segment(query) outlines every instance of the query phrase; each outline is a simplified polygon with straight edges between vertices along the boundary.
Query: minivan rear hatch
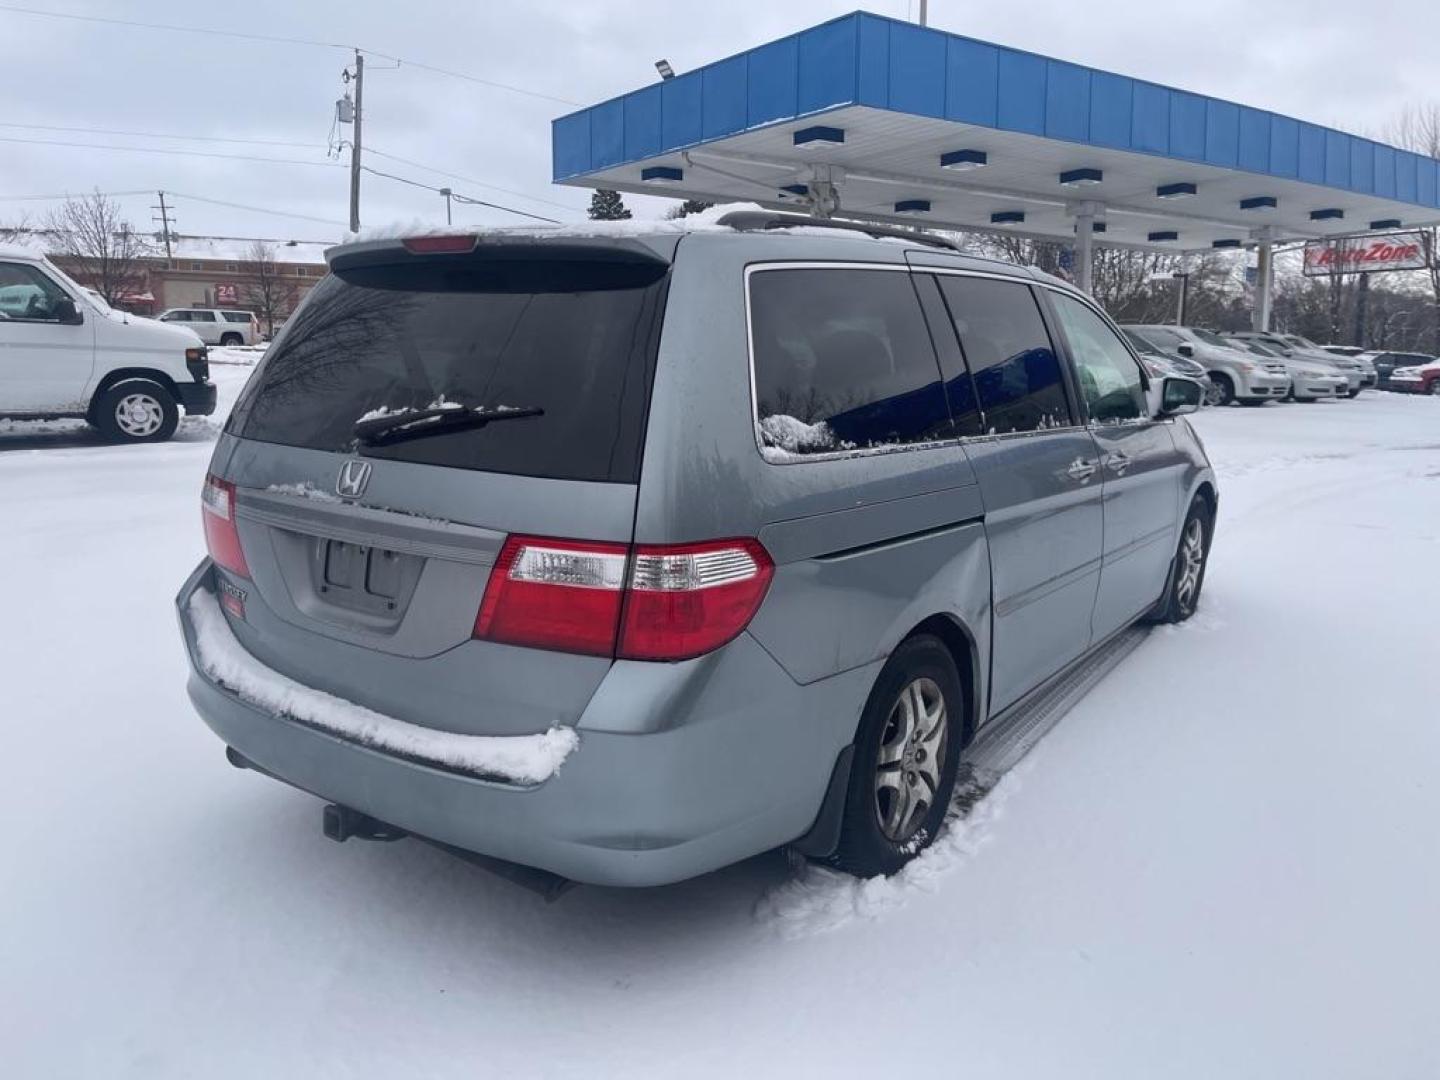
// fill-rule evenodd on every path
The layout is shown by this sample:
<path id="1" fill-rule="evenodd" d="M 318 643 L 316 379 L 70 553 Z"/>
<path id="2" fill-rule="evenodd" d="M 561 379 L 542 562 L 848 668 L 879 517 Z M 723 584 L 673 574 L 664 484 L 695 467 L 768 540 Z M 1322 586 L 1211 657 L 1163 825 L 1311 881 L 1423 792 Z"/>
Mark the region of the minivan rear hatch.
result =
<path id="1" fill-rule="evenodd" d="M 626 546 L 631 542 L 643 439 L 674 240 L 426 237 L 346 246 L 331 252 L 331 272 L 309 295 L 261 362 L 230 418 L 212 472 L 233 487 L 233 511 L 246 574 L 226 606 L 235 635 L 260 661 L 294 679 L 411 723 L 467 734 L 528 734 L 576 721 L 613 660 L 602 652 L 555 651 L 476 639 L 476 624 L 492 567 L 511 535 Z"/>

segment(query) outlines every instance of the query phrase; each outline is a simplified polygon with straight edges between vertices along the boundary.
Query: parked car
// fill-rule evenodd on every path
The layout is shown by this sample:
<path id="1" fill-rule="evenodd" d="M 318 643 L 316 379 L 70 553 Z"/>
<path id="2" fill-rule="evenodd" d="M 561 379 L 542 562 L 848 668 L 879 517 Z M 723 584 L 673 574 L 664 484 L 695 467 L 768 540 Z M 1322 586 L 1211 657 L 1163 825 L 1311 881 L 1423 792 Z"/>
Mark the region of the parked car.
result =
<path id="1" fill-rule="evenodd" d="M 1355 359 L 1331 353 L 1299 336 L 1257 331 L 1238 331 L 1227 334 L 1229 338 L 1239 341 L 1257 341 L 1271 350 L 1287 358 L 1292 357 L 1328 366 L 1345 377 L 1348 384 L 1347 396 L 1354 399 L 1363 388 L 1375 385 L 1378 379 L 1373 370 L 1367 371 L 1364 365 Z"/>
<path id="2" fill-rule="evenodd" d="M 1345 373 L 1348 381 L 1352 369 L 1345 365 L 1353 364 L 1358 366 L 1361 376 L 1361 388 L 1375 388 L 1378 383 L 1378 375 L 1366 351 L 1360 348 L 1323 346 L 1298 334 L 1282 334 L 1282 339 L 1303 351 L 1307 356 L 1333 365 L 1335 361 L 1331 358 L 1337 356 L 1341 358 L 1343 364 L 1338 368 Z M 1357 396 L 1352 392 L 1351 397 Z"/>
<path id="3" fill-rule="evenodd" d="M 166 310 L 158 316 L 159 321 L 179 324 L 196 332 L 207 345 L 230 346 L 253 345 L 260 343 L 263 339 L 258 318 L 254 312 L 222 309 L 180 308 Z"/>
<path id="4" fill-rule="evenodd" d="M 1063 676 L 1138 618 L 1179 621 L 1196 609 L 1216 510 L 1216 479 L 1184 414 L 1199 406 L 1199 385 L 1177 377 L 1151 383 L 1117 329 L 1086 295 L 1038 271 L 964 256 L 896 229 L 884 241 L 838 226 L 819 236 L 812 220 L 750 211 L 720 219 L 728 229 L 606 237 L 487 234 L 356 242 L 328 252 L 331 273 L 308 295 L 247 386 L 214 453 L 202 499 L 209 553 L 176 598 L 192 669 L 188 692 L 232 759 L 328 799 L 330 836 L 410 834 L 584 882 L 645 886 L 684 879 L 784 844 L 862 875 L 893 872 L 933 839 L 945 818 L 961 750 L 978 728 L 1013 725 Z"/>
<path id="5" fill-rule="evenodd" d="M 1203 396 L 1202 405 L 1211 394 L 1213 385 L 1203 365 L 1192 359 L 1162 350 L 1131 330 L 1122 330 L 1128 342 L 1138 355 L 1148 374 L 1157 379 L 1169 376 L 1178 376 L 1190 378 L 1201 384 Z"/>
<path id="6" fill-rule="evenodd" d="M 1211 381 L 1206 401 L 1212 405 L 1228 405 L 1235 400 L 1247 405 L 1262 405 L 1265 401 L 1283 399 L 1290 393 L 1290 378 L 1282 364 L 1258 359 L 1212 331 L 1199 328 L 1158 325 L 1132 325 L 1125 327 L 1164 352 L 1173 353 L 1203 365 Z"/>
<path id="7" fill-rule="evenodd" d="M 1353 357 L 1366 352 L 1364 348 L 1357 346 L 1329 345 L 1320 346 L 1326 351 L 1337 355 Z"/>
<path id="8" fill-rule="evenodd" d="M 1391 389 L 1390 380 L 1393 372 L 1398 368 L 1407 368 L 1422 367 L 1439 362 L 1436 357 L 1419 353 L 1390 352 L 1386 351 L 1367 354 L 1377 373 L 1377 384 L 1380 389 Z"/>
<path id="9" fill-rule="evenodd" d="M 1274 360 L 1284 365 L 1291 379 L 1291 392 L 1288 399 L 1304 402 L 1349 396 L 1349 384 L 1347 378 L 1327 365 L 1303 359 L 1297 354 L 1286 355 L 1255 340 L 1240 340 L 1247 350 L 1261 357 Z"/>
<path id="10" fill-rule="evenodd" d="M 1395 392 L 1415 394 L 1440 395 L 1440 360 L 1432 360 L 1424 364 L 1394 368 L 1391 372 L 1387 388 Z"/>
<path id="11" fill-rule="evenodd" d="M 46 258 L 25 248 L 0 247 L 0 419 L 83 418 L 112 440 L 149 443 L 170 438 L 177 426 L 181 409 L 190 414 L 209 415 L 216 406 L 216 388 L 209 382 L 207 350 L 193 332 L 116 312 L 62 272 Z"/>

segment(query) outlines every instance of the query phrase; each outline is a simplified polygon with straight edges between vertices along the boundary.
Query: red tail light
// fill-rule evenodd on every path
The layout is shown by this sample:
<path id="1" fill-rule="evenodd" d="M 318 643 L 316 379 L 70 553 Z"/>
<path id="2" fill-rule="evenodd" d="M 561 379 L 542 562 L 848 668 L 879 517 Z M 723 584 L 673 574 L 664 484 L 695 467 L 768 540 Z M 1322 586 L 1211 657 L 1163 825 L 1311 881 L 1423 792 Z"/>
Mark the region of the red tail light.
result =
<path id="1" fill-rule="evenodd" d="M 240 542 L 235 520 L 235 488 L 233 484 L 212 475 L 207 475 L 202 491 L 202 516 L 207 547 L 214 562 L 222 567 L 246 578 L 251 576 Z"/>
<path id="2" fill-rule="evenodd" d="M 730 641 L 744 629 L 760 605 L 773 575 L 773 562 L 758 541 L 743 539 L 679 545 L 623 545 L 562 541 L 531 537 L 510 537 L 493 567 L 475 627 L 475 637 L 525 646 L 641 660 L 679 660 L 704 654 Z"/>
<path id="3" fill-rule="evenodd" d="M 474 250 L 478 242 L 478 234 L 427 235 L 402 239 L 403 246 L 413 254 L 469 253 Z"/>

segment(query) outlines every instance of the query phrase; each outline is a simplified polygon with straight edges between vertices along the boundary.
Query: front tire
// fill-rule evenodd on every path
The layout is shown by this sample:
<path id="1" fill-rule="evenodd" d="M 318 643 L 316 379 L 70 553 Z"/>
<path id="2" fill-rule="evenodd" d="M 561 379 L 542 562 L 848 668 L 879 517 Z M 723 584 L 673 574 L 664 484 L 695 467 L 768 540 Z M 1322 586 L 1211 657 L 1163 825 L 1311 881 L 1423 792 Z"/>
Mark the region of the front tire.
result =
<path id="1" fill-rule="evenodd" d="M 1213 529 L 1213 516 L 1207 503 L 1200 495 L 1193 502 L 1182 527 L 1180 540 L 1166 593 L 1151 620 L 1158 623 L 1180 623 L 1191 617 L 1195 612 L 1203 587 Z"/>
<path id="2" fill-rule="evenodd" d="M 175 399 L 165 387 L 151 379 L 126 379 L 107 389 L 95 403 L 94 423 L 104 437 L 110 441 L 126 443 L 149 443 L 167 441 L 174 433 L 179 423 L 179 410 Z"/>
<path id="3" fill-rule="evenodd" d="M 830 863 L 862 878 L 895 873 L 933 841 L 945 819 L 956 782 L 960 754 L 967 731 L 967 708 L 961 679 L 949 651 L 937 637 L 922 635 L 905 640 L 892 654 L 873 687 L 860 719 L 838 846 Z"/>
<path id="4" fill-rule="evenodd" d="M 221 347 L 236 347 L 244 345 L 243 336 L 234 332 L 222 334 L 219 343 Z"/>
<path id="5" fill-rule="evenodd" d="M 1233 381 L 1226 375 L 1220 372 L 1210 372 L 1212 384 L 1207 394 L 1207 402 L 1213 406 L 1227 406 L 1235 400 L 1235 393 Z"/>
<path id="6" fill-rule="evenodd" d="M 1350 399 L 1354 399 L 1358 397 L 1361 391 L 1358 387 L 1357 389 L 1353 390 L 1347 391 L 1347 397 Z"/>

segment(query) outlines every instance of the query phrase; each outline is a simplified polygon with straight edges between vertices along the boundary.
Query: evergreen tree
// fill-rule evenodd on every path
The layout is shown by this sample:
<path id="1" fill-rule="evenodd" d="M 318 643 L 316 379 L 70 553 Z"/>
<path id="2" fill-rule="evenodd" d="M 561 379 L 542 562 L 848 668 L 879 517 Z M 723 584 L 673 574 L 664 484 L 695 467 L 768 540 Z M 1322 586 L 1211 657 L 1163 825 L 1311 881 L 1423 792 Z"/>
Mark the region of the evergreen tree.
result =
<path id="1" fill-rule="evenodd" d="M 714 204 L 710 202 L 694 199 L 686 199 L 679 205 L 671 208 L 666 215 L 667 219 L 678 219 L 710 209 Z"/>
<path id="2" fill-rule="evenodd" d="M 598 189 L 593 192 L 588 214 L 590 220 L 626 220 L 631 218 L 631 212 L 624 204 L 621 196 L 617 191 L 606 189 Z"/>

